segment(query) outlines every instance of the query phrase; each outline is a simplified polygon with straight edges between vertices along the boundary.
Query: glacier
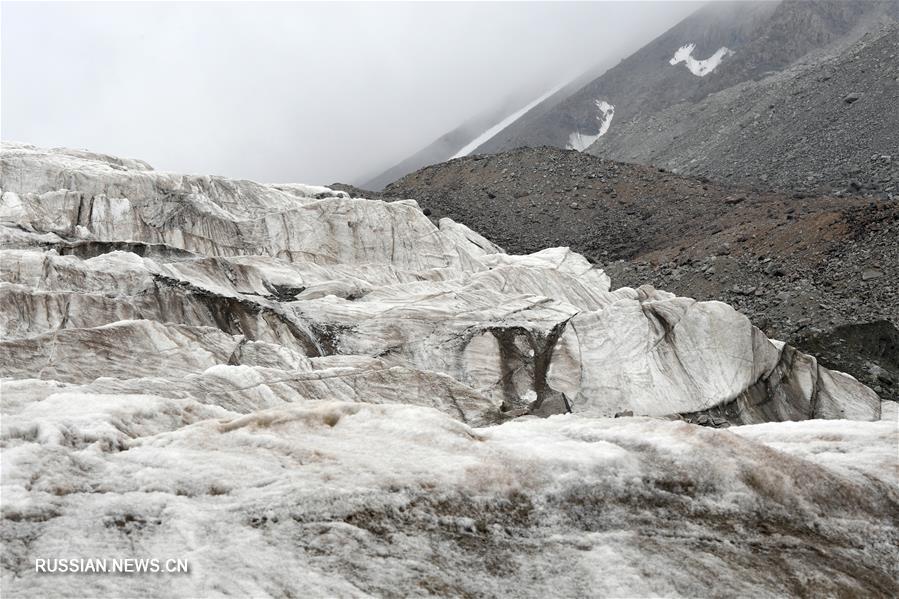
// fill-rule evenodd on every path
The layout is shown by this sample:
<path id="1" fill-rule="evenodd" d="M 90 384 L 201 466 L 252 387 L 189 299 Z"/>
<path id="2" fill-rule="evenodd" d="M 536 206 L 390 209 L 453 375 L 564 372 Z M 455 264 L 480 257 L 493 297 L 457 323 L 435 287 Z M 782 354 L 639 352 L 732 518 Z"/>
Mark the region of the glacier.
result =
<path id="1" fill-rule="evenodd" d="M 5 596 L 566 596 L 850 594 L 896 596 L 899 531 L 896 412 L 865 386 L 782 343 L 768 339 L 741 314 L 721 302 L 698 302 L 649 287 L 615 289 L 604 271 L 565 247 L 515 257 L 460 223 L 428 220 L 414 200 L 366 200 L 320 186 L 263 183 L 160 172 L 141 161 L 82 151 L 5 143 L 0 202 L 0 389 L 2 393 L 2 583 Z M 190 573 L 153 576 L 81 574 L 58 577 L 35 574 L 34 559 L 130 557 L 188 559 Z M 723 428 L 696 426 L 700 417 Z"/>

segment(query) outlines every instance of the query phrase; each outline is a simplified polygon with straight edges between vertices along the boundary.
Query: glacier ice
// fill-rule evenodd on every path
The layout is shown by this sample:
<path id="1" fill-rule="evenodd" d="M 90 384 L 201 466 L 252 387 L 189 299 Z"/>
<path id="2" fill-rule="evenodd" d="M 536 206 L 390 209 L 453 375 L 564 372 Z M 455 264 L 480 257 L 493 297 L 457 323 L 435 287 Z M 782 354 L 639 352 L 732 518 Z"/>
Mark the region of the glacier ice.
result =
<path id="1" fill-rule="evenodd" d="M 682 298 L 650 287 L 613 289 L 607 274 L 567 248 L 551 248 L 526 256 L 509 255 L 473 230 L 445 218 L 434 226 L 411 200 L 391 202 L 358 199 L 317 186 L 278 185 L 158 172 L 145 163 L 88 152 L 4 144 L 0 209 L 0 364 L 2 376 L 2 581 L 4 596 L 460 596 L 782 595 L 792 594 L 896 596 L 899 526 L 895 415 L 865 386 L 784 344 L 771 341 L 728 305 Z M 151 576 L 41 576 L 34 573 L 34 558 L 131 556 L 188 559 L 190 574 Z M 734 425 L 726 430 L 697 427 L 679 418 L 700 413 Z"/>

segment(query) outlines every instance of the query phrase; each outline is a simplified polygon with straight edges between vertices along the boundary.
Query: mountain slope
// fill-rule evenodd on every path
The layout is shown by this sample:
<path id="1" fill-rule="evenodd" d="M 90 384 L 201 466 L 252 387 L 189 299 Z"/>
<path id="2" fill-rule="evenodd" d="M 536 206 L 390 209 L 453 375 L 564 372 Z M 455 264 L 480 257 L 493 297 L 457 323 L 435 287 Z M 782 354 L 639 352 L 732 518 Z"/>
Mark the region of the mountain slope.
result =
<path id="1" fill-rule="evenodd" d="M 472 119 L 440 137 L 404 160 L 376 176 L 361 183 L 362 188 L 374 190 L 380 190 L 391 182 L 407 174 L 425 166 L 446 160 L 451 157 L 483 131 L 502 119 L 506 115 L 516 110 L 515 102 L 511 100 L 502 104 L 493 110 L 488 111 Z"/>
<path id="2" fill-rule="evenodd" d="M 786 67 L 812 51 L 826 48 L 837 51 L 851 43 L 876 24 L 879 17 L 897 14 L 895 2 L 876 0 L 845 2 L 837 0 L 784 0 L 780 2 L 759 2 L 713 3 L 701 9 L 544 114 L 532 119 L 522 119 L 477 149 L 482 154 L 526 146 L 549 145 L 562 148 L 571 147 L 572 135 L 588 136 L 597 135 L 604 116 L 597 109 L 597 102 L 603 102 L 615 107 L 615 120 L 608 132 L 613 136 L 619 123 L 643 119 L 658 111 L 683 102 L 694 103 L 713 93 Z M 687 56 L 699 64 L 715 56 L 715 68 L 708 62 L 703 70 L 684 61 Z"/>
<path id="3" fill-rule="evenodd" d="M 360 184 L 361 188 L 379 191 L 388 184 L 422 167 L 470 154 L 485 142 L 499 134 L 523 118 L 532 119 L 544 114 L 606 69 L 606 65 L 601 64 L 566 84 L 553 87 L 549 90 L 533 91 L 527 99 L 520 97 L 512 99 L 453 130 L 379 175 Z"/>
<path id="4" fill-rule="evenodd" d="M 617 120 L 626 120 L 637 114 L 655 111 L 687 95 L 699 95 L 722 84 L 720 74 L 699 79 L 682 66 L 675 67 L 667 64 L 679 48 L 688 43 L 696 44 L 695 53 L 704 57 L 723 47 L 734 48 L 745 42 L 753 29 L 776 9 L 776 5 L 768 2 L 714 3 L 695 13 L 579 90 L 559 105 L 541 115 L 523 119 L 475 151 L 479 153 L 490 153 L 524 146 L 533 147 L 547 145 L 564 148 L 569 144 L 571 135 L 579 131 L 583 135 L 595 135 L 599 129 L 597 102 L 604 101 L 615 106 Z"/>
<path id="5" fill-rule="evenodd" d="M 786 80 L 804 64 L 838 58 L 867 33 L 899 20 L 899 4 L 891 0 L 787 0 L 773 1 L 762 0 L 747 2 L 717 2 L 707 5 L 601 75 L 581 78 L 499 126 L 494 126 L 516 111 L 507 109 L 501 118 L 493 117 L 493 126 L 461 127 L 362 186 L 379 191 L 389 182 L 420 167 L 469 153 L 492 153 L 522 147 L 552 146 L 583 151 L 594 144 L 593 152 L 621 160 L 671 160 L 682 169 L 676 155 L 661 148 L 690 123 L 677 115 L 688 112 L 706 124 L 705 129 L 728 128 L 734 120 L 728 114 L 697 114 L 700 104 L 712 94 L 739 95 L 747 85 L 778 73 Z M 820 145 L 828 141 L 826 130 L 810 126 L 798 138 L 807 138 Z M 710 176 L 728 177 L 729 169 L 714 167 L 707 170 Z M 859 169 L 869 179 L 879 178 L 867 165 Z M 751 174 L 759 182 L 765 167 L 756 165 Z M 795 181 L 778 180 L 779 184 L 795 189 Z M 740 136 L 733 135 L 728 143 L 740 144 Z M 742 112 L 739 107 L 731 107 L 731 111 Z M 484 143 L 472 143 L 480 137 Z"/>
<path id="6" fill-rule="evenodd" d="M 899 26 L 892 25 L 866 35 L 863 39 L 836 55 L 814 56 L 773 75 L 712 94 L 697 103 L 683 102 L 652 115 L 616 123 L 615 132 L 604 137 L 588 150 L 593 154 L 623 160 L 650 163 L 687 173 L 805 191 L 835 191 L 891 194 L 899 198 L 899 109 Z"/>

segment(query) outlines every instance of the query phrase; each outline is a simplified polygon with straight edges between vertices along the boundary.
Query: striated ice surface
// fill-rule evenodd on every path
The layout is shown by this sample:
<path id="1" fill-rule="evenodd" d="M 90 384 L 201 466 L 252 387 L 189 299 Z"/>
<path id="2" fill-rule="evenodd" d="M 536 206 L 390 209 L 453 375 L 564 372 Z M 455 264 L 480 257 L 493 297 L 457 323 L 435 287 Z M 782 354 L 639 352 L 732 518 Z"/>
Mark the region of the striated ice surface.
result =
<path id="1" fill-rule="evenodd" d="M 895 411 L 852 377 L 820 367 L 815 359 L 767 338 L 727 304 L 681 298 L 649 287 L 614 289 L 606 273 L 565 247 L 514 257 L 462 224 L 443 219 L 436 227 L 411 200 L 388 203 L 354 198 L 318 186 L 275 185 L 154 171 L 145 163 L 86 152 L 4 144 L 0 209 L 0 390 L 2 394 L 2 587 L 4 596 L 239 596 L 670 596 L 897 595 L 899 528 Z M 188 559 L 188 575 L 35 574 L 35 558 L 124 558 Z M 705 419 L 730 429 L 699 428 L 680 417 Z"/>
<path id="2" fill-rule="evenodd" d="M 595 419 L 563 415 L 474 429 L 432 408 L 300 400 L 285 406 L 241 414 L 186 398 L 89 392 L 43 388 L 41 401 L 27 401 L 4 415 L 4 589 L 25 596 L 417 596 L 784 596 L 801 589 L 821 595 L 890 596 L 896 592 L 897 502 L 894 422 L 815 421 L 735 427 L 727 431 L 645 418 Z M 143 576 L 68 575 L 62 588 L 58 577 L 33 575 L 32 556 L 152 556 L 187 559 L 189 575 Z M 16 400 L 22 383 L 11 385 Z"/>

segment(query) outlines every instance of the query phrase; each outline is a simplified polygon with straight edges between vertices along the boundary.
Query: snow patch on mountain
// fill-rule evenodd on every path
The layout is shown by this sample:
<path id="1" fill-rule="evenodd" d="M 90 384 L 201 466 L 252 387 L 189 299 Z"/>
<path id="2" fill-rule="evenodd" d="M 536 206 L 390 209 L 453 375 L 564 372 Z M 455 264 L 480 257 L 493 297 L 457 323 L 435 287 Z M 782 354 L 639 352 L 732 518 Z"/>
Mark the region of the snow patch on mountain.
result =
<path id="1" fill-rule="evenodd" d="M 703 77 L 713 72 L 723 60 L 726 57 L 734 53 L 726 47 L 721 47 L 713 54 L 709 58 L 702 60 L 695 59 L 692 54 L 695 49 L 695 43 L 689 43 L 680 47 L 669 61 L 672 66 L 684 62 L 689 71 L 696 76 Z"/>
<path id="2" fill-rule="evenodd" d="M 567 149 L 573 149 L 579 151 L 583 151 L 591 145 L 608 131 L 614 115 L 614 106 L 606 101 L 595 100 L 595 104 L 600 112 L 596 119 L 600 122 L 598 132 L 592 135 L 582 133 L 579 129 L 571 134 L 568 142 Z"/>
<path id="3" fill-rule="evenodd" d="M 514 113 L 510 115 L 486 131 L 466 145 L 450 158 L 453 159 L 466 156 L 472 152 L 478 147 L 489 140 L 516 121 L 525 114 L 540 103 L 554 94 L 561 89 L 564 85 L 558 85 Z"/>

